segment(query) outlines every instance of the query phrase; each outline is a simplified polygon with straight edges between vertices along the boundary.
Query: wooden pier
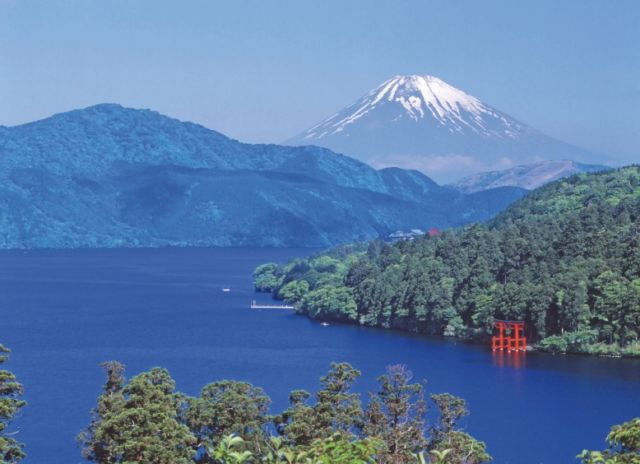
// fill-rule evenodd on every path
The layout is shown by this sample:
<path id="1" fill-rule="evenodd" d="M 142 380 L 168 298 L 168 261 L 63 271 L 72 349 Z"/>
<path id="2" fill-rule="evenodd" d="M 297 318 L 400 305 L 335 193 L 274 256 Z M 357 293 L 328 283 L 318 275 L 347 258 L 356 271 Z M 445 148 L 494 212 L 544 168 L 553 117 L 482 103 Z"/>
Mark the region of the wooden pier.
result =
<path id="1" fill-rule="evenodd" d="M 250 308 L 253 309 L 272 309 L 291 310 L 295 310 L 295 306 L 283 304 L 283 305 L 270 304 L 264 305 L 257 304 L 255 300 L 252 300 Z"/>

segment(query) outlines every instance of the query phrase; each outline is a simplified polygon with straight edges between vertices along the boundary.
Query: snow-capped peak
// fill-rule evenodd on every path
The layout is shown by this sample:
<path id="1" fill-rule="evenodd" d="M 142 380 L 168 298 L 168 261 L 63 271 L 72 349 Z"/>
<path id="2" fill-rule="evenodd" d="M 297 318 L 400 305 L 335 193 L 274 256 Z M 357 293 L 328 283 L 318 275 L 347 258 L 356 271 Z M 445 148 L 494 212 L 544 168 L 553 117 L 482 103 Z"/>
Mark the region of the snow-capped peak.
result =
<path id="1" fill-rule="evenodd" d="M 395 75 L 354 102 L 327 119 L 286 141 L 290 145 L 319 145 L 357 158 L 379 168 L 394 166 L 419 170 L 440 180 L 447 181 L 477 172 L 498 170 L 553 159 L 574 159 L 584 163 L 605 164 L 606 157 L 565 143 L 547 136 L 440 79 L 429 75 Z"/>
<path id="2" fill-rule="evenodd" d="M 396 76 L 390 79 L 372 91 L 370 95 L 376 94 L 371 104 L 375 104 L 384 99 L 401 103 L 410 114 L 424 116 L 423 107 L 432 111 L 433 116 L 439 119 L 445 118 L 448 113 L 460 114 L 460 109 L 478 114 L 486 111 L 486 107 L 477 99 L 450 85 L 436 77 L 432 76 L 408 75 L 410 76 Z"/>
<path id="3" fill-rule="evenodd" d="M 384 115 L 387 122 L 394 122 L 408 119 L 417 122 L 434 120 L 440 125 L 452 132 L 461 132 L 467 130 L 486 135 L 513 136 L 514 123 L 476 98 L 434 76 L 426 75 L 397 75 L 381 84 L 355 103 L 310 129 L 302 136 L 306 139 L 318 139 L 347 130 L 351 124 L 375 113 L 377 109 L 385 108 Z M 498 120 L 502 129 L 497 134 L 495 124 L 487 124 L 486 117 L 492 120 Z"/>

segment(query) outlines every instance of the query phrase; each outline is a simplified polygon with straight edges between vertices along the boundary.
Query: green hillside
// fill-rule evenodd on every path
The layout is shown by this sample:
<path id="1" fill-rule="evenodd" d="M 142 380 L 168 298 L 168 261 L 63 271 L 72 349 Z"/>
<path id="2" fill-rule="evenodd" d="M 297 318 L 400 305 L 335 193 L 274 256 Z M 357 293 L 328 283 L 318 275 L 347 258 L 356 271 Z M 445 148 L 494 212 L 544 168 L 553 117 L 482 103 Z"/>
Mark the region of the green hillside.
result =
<path id="1" fill-rule="evenodd" d="M 502 188 L 467 195 L 437 184 L 421 173 L 397 169 L 377 170 L 355 159 L 313 146 L 295 147 L 241 143 L 197 124 L 175 120 L 152 111 L 127 108 L 112 104 L 104 104 L 52 116 L 44 120 L 13 127 L 0 128 L 0 248 L 156 247 L 161 246 L 328 246 L 385 236 L 398 229 L 456 226 L 491 217 L 525 193 L 521 188 Z"/>
<path id="2" fill-rule="evenodd" d="M 392 245 L 374 242 L 363 248 L 344 248 L 307 259 L 298 259 L 284 266 L 266 265 L 256 269 L 256 288 L 272 291 L 274 296 L 297 303 L 298 311 L 312 317 L 415 332 L 482 340 L 490 336 L 494 319 L 514 319 L 526 321 L 526 336 L 541 349 L 559 352 L 581 352 L 609 355 L 640 355 L 640 167 L 632 166 L 614 171 L 578 175 L 543 187 L 514 204 L 492 221 Z"/>

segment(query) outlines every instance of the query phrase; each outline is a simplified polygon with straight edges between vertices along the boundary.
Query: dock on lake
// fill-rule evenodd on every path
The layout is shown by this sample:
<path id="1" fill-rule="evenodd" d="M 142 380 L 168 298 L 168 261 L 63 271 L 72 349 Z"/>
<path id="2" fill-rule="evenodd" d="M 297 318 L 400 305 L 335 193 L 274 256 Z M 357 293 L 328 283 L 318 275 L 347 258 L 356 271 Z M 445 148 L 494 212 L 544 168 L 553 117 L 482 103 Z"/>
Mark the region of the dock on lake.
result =
<path id="1" fill-rule="evenodd" d="M 258 304 L 254 299 L 251 303 L 251 309 L 273 309 L 294 310 L 295 306 L 283 304 L 283 305 L 270 304 L 262 305 Z"/>

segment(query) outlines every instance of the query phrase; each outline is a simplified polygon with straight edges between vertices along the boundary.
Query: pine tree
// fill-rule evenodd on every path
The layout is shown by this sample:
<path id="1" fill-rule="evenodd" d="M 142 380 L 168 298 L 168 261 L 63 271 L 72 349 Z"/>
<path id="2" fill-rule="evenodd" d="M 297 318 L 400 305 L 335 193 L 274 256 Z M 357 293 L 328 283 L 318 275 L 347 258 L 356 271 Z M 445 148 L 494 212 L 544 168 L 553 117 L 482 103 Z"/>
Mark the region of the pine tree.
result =
<path id="1" fill-rule="evenodd" d="M 231 435 L 241 437 L 246 448 L 250 451 L 257 453 L 264 449 L 268 440 L 265 426 L 272 418 L 267 414 L 270 403 L 270 399 L 263 390 L 248 383 L 229 380 L 223 380 L 207 384 L 202 390 L 199 398 L 190 398 L 188 408 L 184 414 L 187 426 L 197 436 L 199 444 L 198 448 L 210 449 L 216 447 L 224 436 Z M 210 462 L 205 450 L 200 462 Z"/>
<path id="2" fill-rule="evenodd" d="M 24 445 L 16 440 L 13 433 L 8 431 L 8 427 L 21 408 L 27 405 L 25 401 L 18 398 L 24 394 L 23 386 L 17 380 L 14 374 L 6 370 L 0 370 L 0 461 L 4 463 L 16 463 L 23 459 L 26 455 L 24 451 Z M 10 350 L 0 343 L 0 366 L 9 360 Z"/>
<path id="3" fill-rule="evenodd" d="M 291 445 L 308 445 L 316 439 L 326 439 L 337 433 L 350 438 L 354 431 L 361 426 L 362 416 L 362 410 L 358 394 L 350 392 L 354 382 L 361 374 L 348 363 L 332 363 L 329 373 L 321 379 L 322 389 L 317 392 L 315 405 L 311 406 L 306 401 L 311 397 L 308 392 L 300 390 L 292 392 L 290 399 L 291 406 L 282 414 L 274 419 L 279 431 Z"/>
<path id="4" fill-rule="evenodd" d="M 125 384 L 123 366 L 116 362 L 110 362 L 103 365 L 107 373 L 107 381 L 88 429 L 80 435 L 79 439 L 83 445 L 83 454 L 88 460 L 102 464 L 111 464 L 135 462 L 142 462 L 150 464 L 186 464 L 193 463 L 195 438 L 186 426 L 179 421 L 179 416 L 184 404 L 183 397 L 175 392 L 175 384 L 166 369 L 154 368 L 135 377 Z"/>
<path id="5" fill-rule="evenodd" d="M 447 393 L 430 395 L 439 412 L 439 420 L 436 426 L 431 427 L 428 448 L 431 453 L 436 452 L 447 453 L 442 464 L 478 464 L 490 462 L 493 458 L 487 453 L 485 444 L 477 440 L 463 431 L 458 429 L 459 420 L 468 414 L 466 403 L 463 399 Z"/>
<path id="6" fill-rule="evenodd" d="M 380 390 L 370 398 L 370 402 L 365 414 L 365 423 L 363 429 L 366 436 L 380 439 L 385 445 L 385 450 L 379 454 L 380 462 L 387 464 L 398 464 L 411 462 L 413 454 L 422 450 L 426 445 L 426 440 L 424 436 L 426 408 L 426 404 L 423 397 L 423 386 L 417 383 L 411 384 L 411 373 L 405 366 L 395 365 L 387 368 L 387 373 L 379 378 Z"/>
<path id="7" fill-rule="evenodd" d="M 640 463 L 640 418 L 636 418 L 620 425 L 613 426 L 607 437 L 608 448 L 603 451 L 591 451 L 585 450 L 578 456 L 584 464 L 636 464 Z"/>

